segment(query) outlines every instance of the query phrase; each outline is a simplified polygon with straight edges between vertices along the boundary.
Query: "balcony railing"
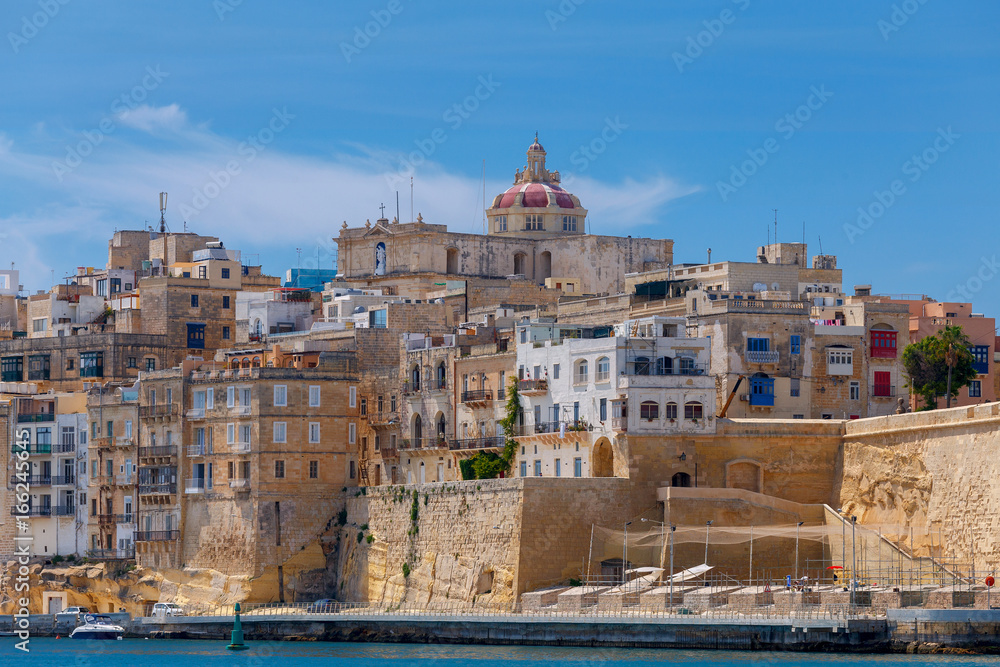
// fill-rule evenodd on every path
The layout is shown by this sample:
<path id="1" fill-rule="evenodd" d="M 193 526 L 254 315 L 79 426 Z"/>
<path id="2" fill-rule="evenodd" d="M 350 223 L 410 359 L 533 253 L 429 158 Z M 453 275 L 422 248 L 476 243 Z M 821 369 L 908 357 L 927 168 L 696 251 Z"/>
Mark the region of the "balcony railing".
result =
<path id="1" fill-rule="evenodd" d="M 55 453 L 70 453 L 75 451 L 76 449 L 75 443 L 71 442 L 65 443 L 60 442 L 55 445 Z"/>
<path id="2" fill-rule="evenodd" d="M 872 384 L 872 396 L 875 398 L 892 398 L 896 396 L 895 390 L 896 390 L 895 386 L 884 384 Z"/>
<path id="3" fill-rule="evenodd" d="M 141 458 L 166 457 L 172 457 L 177 455 L 177 447 L 174 445 L 162 445 L 164 446 L 140 447 L 138 451 L 138 456 Z"/>
<path id="4" fill-rule="evenodd" d="M 140 482 L 138 486 L 138 492 L 142 495 L 165 495 L 176 494 L 177 490 L 177 486 L 176 483 L 144 483 Z"/>
<path id="5" fill-rule="evenodd" d="M 139 418 L 153 418 L 177 416 L 179 411 L 179 407 L 177 403 L 165 403 L 163 404 L 139 406 Z"/>
<path id="6" fill-rule="evenodd" d="M 548 391 L 547 379 L 523 379 L 518 381 L 518 386 L 520 393 L 528 394 L 533 393 L 543 393 Z"/>
<path id="7" fill-rule="evenodd" d="M 122 513 L 118 514 L 102 514 L 96 515 L 100 524 L 106 524 L 133 523 L 135 516 L 133 513 Z"/>
<path id="8" fill-rule="evenodd" d="M 370 413 L 368 417 L 369 425 L 375 428 L 384 428 L 399 424 L 399 416 L 397 412 L 380 412 L 378 413 Z"/>
<path id="9" fill-rule="evenodd" d="M 132 436 L 118 436 L 115 441 L 115 445 L 118 447 L 131 447 L 135 445 L 134 440 Z"/>
<path id="10" fill-rule="evenodd" d="M 251 443 L 249 442 L 238 441 L 238 442 L 231 443 L 232 451 L 236 453 L 249 453 L 251 450 Z"/>
<path id="11" fill-rule="evenodd" d="M 73 505 L 46 506 L 40 507 L 31 506 L 26 512 L 21 512 L 17 510 L 16 504 L 11 510 L 11 516 L 47 517 L 56 516 L 74 516 L 77 507 Z"/>
<path id="12" fill-rule="evenodd" d="M 134 538 L 136 542 L 160 541 L 171 541 L 179 539 L 179 530 L 162 530 L 160 531 L 136 531 L 134 534 Z"/>
<path id="13" fill-rule="evenodd" d="M 588 431 L 592 430 L 592 426 L 582 420 L 570 420 L 568 421 L 550 421 L 535 423 L 533 429 L 533 433 L 537 434 L 550 433 L 558 433 L 563 426 L 567 432 L 575 432 Z M 531 433 L 525 433 L 526 435 Z"/>
<path id="14" fill-rule="evenodd" d="M 461 403 L 484 403 L 494 401 L 494 391 L 487 389 L 480 389 L 478 390 L 471 390 L 463 391 L 461 395 Z"/>
<path id="15" fill-rule="evenodd" d="M 26 413 L 17 415 L 17 423 L 36 423 L 51 422 L 55 421 L 55 413 Z"/>
<path id="16" fill-rule="evenodd" d="M 436 437 L 416 439 L 403 439 L 399 445 L 399 450 L 417 450 L 424 449 L 424 450 L 445 448 L 449 448 L 449 441 L 453 441 L 453 438 L 447 436 L 443 437 Z"/>
<path id="17" fill-rule="evenodd" d="M 191 419 L 204 419 L 205 417 L 206 411 L 204 407 L 197 408 L 192 408 L 186 411 L 186 418 Z"/>
<path id="18" fill-rule="evenodd" d="M 250 491 L 250 479 L 234 479 L 229 482 L 230 488 L 239 491 Z"/>
<path id="19" fill-rule="evenodd" d="M 129 486 L 135 484 L 135 473 L 115 474 L 115 484 L 118 486 Z"/>
<path id="20" fill-rule="evenodd" d="M 413 396 L 420 392 L 420 383 L 414 384 L 404 383 L 402 387 L 401 393 L 406 397 Z"/>
<path id="21" fill-rule="evenodd" d="M 745 352 L 745 359 L 747 363 L 760 364 L 774 364 L 779 362 L 779 351 L 751 351 L 749 350 Z"/>
<path id="22" fill-rule="evenodd" d="M 204 444 L 196 444 L 194 445 L 189 445 L 187 449 L 187 457 L 201 457 L 205 455 L 206 448 Z"/>
<path id="23" fill-rule="evenodd" d="M 86 554 L 88 558 L 95 560 L 100 560 L 104 561 L 113 560 L 131 560 L 135 558 L 135 553 L 134 548 L 125 548 L 123 549 L 109 549 L 87 550 Z"/>
<path id="24" fill-rule="evenodd" d="M 449 442 L 449 450 L 471 450 L 494 449 L 503 449 L 505 442 L 504 436 L 500 435 L 498 436 L 491 436 L 453 440 Z"/>
<path id="25" fill-rule="evenodd" d="M 647 364 L 630 364 L 628 369 L 625 371 L 625 375 L 632 376 L 696 376 L 705 375 L 708 371 L 707 365 L 703 364 L 691 364 L 679 365 L 668 368 L 657 368 L 651 363 Z"/>
<path id="26" fill-rule="evenodd" d="M 233 415 L 238 416 L 247 416 L 251 414 L 251 405 L 234 405 L 229 408 Z"/>
<path id="27" fill-rule="evenodd" d="M 62 476 L 55 476 L 51 477 L 53 486 L 62 485 L 71 485 L 75 484 L 75 475 L 64 475 Z"/>
<path id="28" fill-rule="evenodd" d="M 622 431 L 627 431 L 627 424 L 628 420 L 627 417 L 613 417 L 611 420 L 611 426 L 613 430 Z"/>
<path id="29" fill-rule="evenodd" d="M 21 477 L 17 475 L 12 475 L 10 481 L 11 486 L 19 483 L 26 484 L 30 486 L 51 486 L 52 482 L 52 475 L 33 475 Z"/>
<path id="30" fill-rule="evenodd" d="M 23 448 L 15 443 L 10 450 L 15 453 L 25 451 L 30 455 L 47 455 L 52 453 L 52 448 L 51 444 L 28 444 Z"/>
<path id="31" fill-rule="evenodd" d="M 198 493 L 204 493 L 206 486 L 206 478 L 194 478 L 185 480 L 185 493 L 191 494 Z"/>

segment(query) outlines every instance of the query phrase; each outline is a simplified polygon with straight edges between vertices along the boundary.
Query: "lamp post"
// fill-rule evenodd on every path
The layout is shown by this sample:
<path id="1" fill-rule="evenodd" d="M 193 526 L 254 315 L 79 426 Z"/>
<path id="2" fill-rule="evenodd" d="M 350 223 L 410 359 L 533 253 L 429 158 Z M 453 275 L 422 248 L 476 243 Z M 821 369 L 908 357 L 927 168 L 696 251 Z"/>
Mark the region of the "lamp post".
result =
<path id="1" fill-rule="evenodd" d="M 855 537 L 856 531 L 856 523 L 857 517 L 853 515 L 851 517 L 852 527 L 852 566 L 851 589 L 851 603 L 853 606 L 856 602 L 856 591 L 857 579 L 856 570 L 857 566 L 856 545 Z"/>
<path id="2" fill-rule="evenodd" d="M 710 528 L 713 522 L 714 521 L 710 520 L 706 522 L 706 534 L 705 551 L 705 555 L 704 564 L 708 565 L 707 564 L 708 554 L 709 538 Z"/>
<path id="3" fill-rule="evenodd" d="M 671 524 L 670 543 L 670 587 L 671 605 L 672 607 L 673 591 L 673 532 L 677 528 Z M 664 522 L 652 521 L 646 518 L 642 518 L 641 522 L 651 522 L 659 524 L 661 532 L 661 550 L 660 567 L 663 568 L 663 548 L 664 528 L 666 524 Z"/>
<path id="4" fill-rule="evenodd" d="M 628 564 L 627 555 L 627 528 L 633 522 L 629 521 L 624 524 L 623 552 L 622 577 L 622 584 L 624 585 L 626 582 L 626 572 Z"/>
<path id="5" fill-rule="evenodd" d="M 804 522 L 800 521 L 796 527 L 796 537 L 795 560 L 795 577 L 797 581 L 799 577 L 799 530 Z"/>
<path id="6" fill-rule="evenodd" d="M 844 512 L 843 508 L 838 508 L 836 511 L 842 520 L 842 574 L 846 569 L 846 521 L 843 516 Z"/>

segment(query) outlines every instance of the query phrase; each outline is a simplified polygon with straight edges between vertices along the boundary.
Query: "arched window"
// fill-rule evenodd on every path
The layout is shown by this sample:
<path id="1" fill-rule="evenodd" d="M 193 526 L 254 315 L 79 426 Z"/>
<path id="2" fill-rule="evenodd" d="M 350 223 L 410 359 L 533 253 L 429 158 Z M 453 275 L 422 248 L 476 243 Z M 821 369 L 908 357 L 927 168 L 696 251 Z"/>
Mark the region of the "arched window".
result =
<path id="1" fill-rule="evenodd" d="M 411 426 L 411 446 L 415 448 L 419 447 L 422 436 L 422 422 L 420 414 L 415 414 Z"/>
<path id="2" fill-rule="evenodd" d="M 601 382 L 608 381 L 610 378 L 610 359 L 607 357 L 602 357 L 597 360 L 596 369 L 595 382 Z"/>
<path id="3" fill-rule="evenodd" d="M 673 475 L 671 481 L 671 487 L 679 487 L 686 488 L 691 486 L 691 478 L 689 474 L 684 472 L 678 472 Z"/>
<path id="4" fill-rule="evenodd" d="M 541 282 L 552 276 L 552 256 L 550 251 L 543 251 L 540 256 L 540 261 L 538 269 L 539 272 L 538 281 Z"/>
<path id="5" fill-rule="evenodd" d="M 699 402 L 689 402 L 685 404 L 685 419 L 703 419 L 703 405 Z"/>
<path id="6" fill-rule="evenodd" d="M 439 413 L 437 417 L 436 432 L 437 438 L 439 442 L 444 440 L 446 436 L 446 424 L 445 417 L 443 413 Z"/>
<path id="7" fill-rule="evenodd" d="M 664 415 L 667 419 L 674 420 L 678 417 L 678 407 L 676 403 L 672 402 L 668 402 L 665 406 L 665 411 Z"/>
<path id="8" fill-rule="evenodd" d="M 643 401 L 640 406 L 640 419 L 651 421 L 658 419 L 659 415 L 659 405 L 654 401 Z"/>
<path id="9" fill-rule="evenodd" d="M 522 253 L 516 253 L 514 256 L 514 269 L 513 273 L 517 275 L 526 275 L 526 254 Z"/>
<path id="10" fill-rule="evenodd" d="M 259 368 L 261 364 L 261 362 L 260 358 L 255 356 L 252 360 L 251 365 L 252 368 Z"/>
<path id="11" fill-rule="evenodd" d="M 589 369 L 587 360 L 581 360 L 576 363 L 574 378 L 574 383 L 585 383 L 588 381 Z"/>
<path id="12" fill-rule="evenodd" d="M 642 376 L 649 375 L 650 373 L 650 361 L 648 357 L 640 356 L 635 358 L 634 363 L 634 374 Z"/>
<path id="13" fill-rule="evenodd" d="M 673 358 L 665 356 L 663 357 L 659 357 L 656 361 L 656 375 L 669 375 L 673 374 Z"/>
<path id="14" fill-rule="evenodd" d="M 410 379 L 411 391 L 420 391 L 420 381 L 421 377 L 420 366 L 414 363 L 410 370 Z"/>
<path id="15" fill-rule="evenodd" d="M 436 374 L 437 384 L 437 389 L 445 389 L 447 385 L 446 380 L 446 369 L 443 362 L 437 366 Z"/>

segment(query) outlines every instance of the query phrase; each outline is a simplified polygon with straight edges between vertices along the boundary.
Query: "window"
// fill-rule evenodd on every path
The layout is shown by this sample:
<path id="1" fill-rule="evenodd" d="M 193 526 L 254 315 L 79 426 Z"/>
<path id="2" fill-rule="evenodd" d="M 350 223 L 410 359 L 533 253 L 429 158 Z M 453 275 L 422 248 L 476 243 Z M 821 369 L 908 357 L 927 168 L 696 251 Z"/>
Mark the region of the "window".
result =
<path id="1" fill-rule="evenodd" d="M 599 404 L 599 420 L 603 422 L 607 420 L 607 398 L 601 398 Z"/>
<path id="2" fill-rule="evenodd" d="M 769 338 L 747 338 L 747 351 L 752 352 L 769 352 Z"/>
<path id="3" fill-rule="evenodd" d="M 349 463 L 349 478 L 353 480 L 356 476 L 356 462 L 352 460 Z"/>
<path id="4" fill-rule="evenodd" d="M 69 371 L 74 370 L 75 366 L 75 362 L 73 358 L 71 357 L 67 357 L 66 362 L 66 370 Z"/>
<path id="5" fill-rule="evenodd" d="M 360 416 L 367 416 L 367 398 L 363 397 L 360 400 Z"/>
<path id="6" fill-rule="evenodd" d="M 970 348 L 970 351 L 973 357 L 973 367 L 979 375 L 989 375 L 989 361 L 991 354 L 991 350 L 990 346 L 977 345 Z"/>
<path id="7" fill-rule="evenodd" d="M 574 458 L 574 477 L 578 478 L 582 477 L 582 458 Z"/>
<path id="8" fill-rule="evenodd" d="M 273 443 L 286 443 L 286 422 L 273 422 Z"/>
<path id="9" fill-rule="evenodd" d="M 800 397 L 800 378 L 790 378 L 790 397 Z"/>
<path id="10" fill-rule="evenodd" d="M 80 354 L 80 377 L 103 377 L 103 352 L 85 352 Z"/>
<path id="11" fill-rule="evenodd" d="M 0 380 L 7 382 L 18 382 L 23 381 L 23 357 L 5 357 L 0 362 Z"/>
<path id="12" fill-rule="evenodd" d="M 874 374 L 874 379 L 872 395 L 878 397 L 889 397 L 893 396 L 893 388 L 891 385 L 891 376 L 889 372 L 885 371 L 876 371 Z"/>
<path id="13" fill-rule="evenodd" d="M 369 313 L 369 327 L 372 328 L 383 329 L 387 328 L 387 310 L 383 308 L 384 309 L 371 310 Z"/>
<path id="14" fill-rule="evenodd" d="M 357 403 L 357 391 L 356 387 L 351 386 L 353 387 L 349 387 L 349 408 L 355 408 Z"/>
<path id="15" fill-rule="evenodd" d="M 309 407 L 320 407 L 321 387 L 319 386 L 314 386 L 309 386 Z"/>
<path id="16" fill-rule="evenodd" d="M 230 327 L 226 326 L 222 326 L 222 339 L 224 340 L 228 340 L 231 338 L 230 331 Z"/>
<path id="17" fill-rule="evenodd" d="M 697 402 L 689 402 L 685 404 L 685 419 L 701 419 L 703 416 L 703 407 L 701 403 Z"/>
<path id="18" fill-rule="evenodd" d="M 309 441 L 312 445 L 320 442 L 320 423 L 316 422 L 309 422 Z"/>
<path id="19" fill-rule="evenodd" d="M 151 372 L 155 371 L 156 367 L 156 362 L 155 358 L 147 358 L 145 361 L 145 368 L 147 372 Z"/>
<path id="20" fill-rule="evenodd" d="M 519 474 L 522 478 L 527 476 L 527 461 L 521 461 L 519 465 Z"/>
<path id="21" fill-rule="evenodd" d="M 542 460 L 534 460 L 534 476 L 538 477 L 542 477 Z"/>
<path id="22" fill-rule="evenodd" d="M 28 357 L 28 381 L 39 380 L 50 380 L 50 359 L 48 355 L 37 355 Z"/>
<path id="23" fill-rule="evenodd" d="M 205 325 L 198 323 L 187 323 L 187 347 L 190 349 L 205 349 Z"/>
<path id="24" fill-rule="evenodd" d="M 507 225 L 507 215 L 502 215 L 500 216 L 495 216 L 495 221 L 496 231 L 501 232 L 506 232 L 508 228 Z"/>
<path id="25" fill-rule="evenodd" d="M 860 381 L 851 381 L 849 387 L 850 396 L 850 400 L 860 400 Z"/>
<path id="26" fill-rule="evenodd" d="M 801 339 L 800 335 L 791 335 L 790 338 L 790 353 L 793 355 L 799 355 L 801 352 Z"/>
<path id="27" fill-rule="evenodd" d="M 659 404 L 653 401 L 643 401 L 640 406 L 640 418 L 647 421 L 652 421 L 658 419 L 659 415 Z"/>
<path id="28" fill-rule="evenodd" d="M 214 388 L 211 387 L 206 389 L 205 396 L 205 408 L 208 410 L 214 409 Z"/>
<path id="29" fill-rule="evenodd" d="M 871 330 L 871 349 L 870 356 L 873 358 L 896 358 L 897 354 L 897 332 L 889 330 Z"/>
<path id="30" fill-rule="evenodd" d="M 851 375 L 853 372 L 853 350 L 845 347 L 837 347 L 827 349 L 828 365 L 828 374 L 833 375 Z"/>
<path id="31" fill-rule="evenodd" d="M 557 363 L 553 365 L 553 379 L 559 379 L 560 375 L 560 364 Z"/>
<path id="32" fill-rule="evenodd" d="M 235 461 L 228 461 L 227 479 L 235 479 Z"/>
<path id="33" fill-rule="evenodd" d="M 971 380 L 968 386 L 968 394 L 970 398 L 982 398 L 981 387 L 981 380 Z"/>
<path id="34" fill-rule="evenodd" d="M 191 294 L 190 296 L 191 308 L 195 308 L 199 307 L 199 295 L 197 294 Z"/>
<path id="35" fill-rule="evenodd" d="M 589 371 L 588 366 L 588 362 L 585 360 L 581 360 L 577 363 L 574 378 L 574 383 L 587 383 Z"/>
<path id="36" fill-rule="evenodd" d="M 137 368 L 137 361 L 136 357 L 128 357 L 127 362 L 127 368 L 133 369 Z"/>
<path id="37" fill-rule="evenodd" d="M 280 407 L 287 406 L 287 387 L 284 385 L 275 385 L 273 392 L 273 405 L 276 407 Z"/>
<path id="38" fill-rule="evenodd" d="M 276 460 L 274 467 L 274 477 L 277 479 L 281 479 L 285 477 L 285 462 L 282 460 Z"/>
<path id="39" fill-rule="evenodd" d="M 540 231 L 544 229 L 543 224 L 543 214 L 529 214 L 525 216 L 525 225 L 524 229 L 527 231 Z"/>
<path id="40" fill-rule="evenodd" d="M 665 406 L 664 417 L 670 420 L 674 420 L 677 419 L 678 413 L 678 407 L 676 403 L 672 402 L 668 402 Z"/>
<path id="41" fill-rule="evenodd" d="M 127 292 L 131 292 L 133 288 L 133 284 L 131 283 L 125 283 L 125 285 L 124 290 Z"/>
<path id="42" fill-rule="evenodd" d="M 318 470 L 319 462 L 315 460 L 309 462 L 309 479 L 318 479 Z"/>
<path id="43" fill-rule="evenodd" d="M 597 362 L 595 380 L 597 382 L 604 382 L 610 380 L 610 361 L 608 357 L 600 357 Z"/>
<path id="44" fill-rule="evenodd" d="M 230 279 L 230 268 L 221 268 L 221 279 Z M 224 301 L 224 308 L 228 308 L 228 297 L 223 297 Z"/>
<path id="45" fill-rule="evenodd" d="M 249 447 L 251 440 L 251 425 L 247 424 L 242 424 L 240 427 L 240 443 L 248 447 Z"/>
<path id="46" fill-rule="evenodd" d="M 774 380 L 771 378 L 754 377 L 750 379 L 750 406 L 774 406 Z"/>
<path id="47" fill-rule="evenodd" d="M 577 231 L 577 216 L 562 216 L 563 231 Z"/>
<path id="48" fill-rule="evenodd" d="M 227 408 L 231 408 L 235 407 L 236 393 L 236 388 L 230 385 L 227 389 Z"/>
<path id="49" fill-rule="evenodd" d="M 350 423 L 348 426 L 348 440 L 349 444 L 356 444 L 356 424 Z"/>
<path id="50" fill-rule="evenodd" d="M 561 460 L 556 458 L 555 463 L 554 474 L 557 478 L 561 476 Z"/>
<path id="51" fill-rule="evenodd" d="M 40 332 L 45 332 L 47 329 L 47 324 L 48 320 L 47 317 L 43 317 L 39 318 L 33 318 L 32 322 L 33 328 L 33 332 L 39 333 Z"/>

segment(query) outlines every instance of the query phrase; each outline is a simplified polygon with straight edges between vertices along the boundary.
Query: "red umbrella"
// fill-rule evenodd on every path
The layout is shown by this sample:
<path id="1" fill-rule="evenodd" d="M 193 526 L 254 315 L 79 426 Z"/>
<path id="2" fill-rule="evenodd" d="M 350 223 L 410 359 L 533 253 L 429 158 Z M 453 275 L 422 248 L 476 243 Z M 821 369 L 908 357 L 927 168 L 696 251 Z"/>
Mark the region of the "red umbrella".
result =
<path id="1" fill-rule="evenodd" d="M 838 566 L 834 565 L 833 566 L 829 566 L 825 569 L 831 570 L 832 569 L 843 569 L 843 567 L 842 566 Z"/>

